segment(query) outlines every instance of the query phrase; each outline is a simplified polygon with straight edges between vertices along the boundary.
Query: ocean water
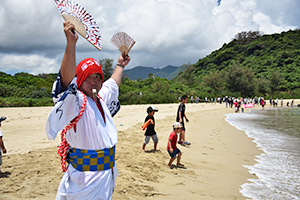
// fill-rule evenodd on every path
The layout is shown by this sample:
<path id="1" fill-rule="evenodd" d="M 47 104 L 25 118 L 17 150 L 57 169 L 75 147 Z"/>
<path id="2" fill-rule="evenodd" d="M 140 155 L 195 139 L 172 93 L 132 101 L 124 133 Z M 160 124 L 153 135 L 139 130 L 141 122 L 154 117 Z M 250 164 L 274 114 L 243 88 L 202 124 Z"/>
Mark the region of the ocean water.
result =
<path id="1" fill-rule="evenodd" d="M 242 185 L 240 191 L 247 199 L 264 200 L 268 199 L 277 200 L 287 200 L 300 199 L 300 108 L 282 107 L 275 108 L 270 108 L 262 110 L 258 109 L 243 113 L 234 113 L 226 115 L 226 121 L 227 121 L 238 129 L 244 131 L 248 137 L 253 138 L 258 148 L 264 152 L 260 155 L 256 155 L 256 159 L 257 163 L 252 166 L 243 166 L 249 169 L 249 172 L 256 175 L 258 179 L 249 179 L 250 183 L 246 183 Z"/>

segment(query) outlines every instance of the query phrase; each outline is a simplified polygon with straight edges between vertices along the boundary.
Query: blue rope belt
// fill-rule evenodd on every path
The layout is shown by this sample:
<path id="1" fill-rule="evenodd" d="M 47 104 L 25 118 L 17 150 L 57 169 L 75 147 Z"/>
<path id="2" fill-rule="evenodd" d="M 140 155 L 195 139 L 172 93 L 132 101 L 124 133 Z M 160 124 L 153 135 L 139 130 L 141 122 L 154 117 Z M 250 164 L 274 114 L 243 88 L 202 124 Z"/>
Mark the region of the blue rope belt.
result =
<path id="1" fill-rule="evenodd" d="M 69 163 L 76 169 L 80 171 L 101 171 L 111 169 L 115 164 L 115 146 L 111 148 L 107 148 L 100 150 L 87 150 L 72 148 L 69 153 Z"/>

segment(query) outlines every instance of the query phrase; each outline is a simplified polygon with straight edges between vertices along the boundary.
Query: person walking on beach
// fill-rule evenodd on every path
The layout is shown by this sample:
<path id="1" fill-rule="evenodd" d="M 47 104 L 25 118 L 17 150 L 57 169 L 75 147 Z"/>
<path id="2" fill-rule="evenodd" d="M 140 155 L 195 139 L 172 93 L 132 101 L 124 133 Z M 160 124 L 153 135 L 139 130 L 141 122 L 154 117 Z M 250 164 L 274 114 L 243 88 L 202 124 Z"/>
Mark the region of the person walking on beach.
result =
<path id="1" fill-rule="evenodd" d="M 262 110 L 264 110 L 264 108 L 265 102 L 263 97 L 260 102 L 262 107 Z"/>
<path id="2" fill-rule="evenodd" d="M 7 151 L 4 144 L 3 138 L 3 134 L 1 130 L 0 131 L 0 149 L 1 147 L 0 154 L 0 171 L 1 173 L 2 159 L 2 153 L 5 154 L 7 153 Z M 0 128 L 1 126 L 1 122 L 5 120 L 7 118 L 5 117 L 1 117 L 0 120 Z"/>
<path id="3" fill-rule="evenodd" d="M 185 140 L 185 132 L 186 130 L 184 124 L 184 117 L 188 123 L 189 121 L 185 114 L 185 105 L 188 101 L 188 99 L 187 95 L 183 95 L 181 99 L 182 99 L 182 100 L 178 108 L 177 112 L 177 116 L 176 121 L 182 124 L 182 126 L 178 143 L 184 145 L 190 145 L 190 143 Z"/>
<path id="4" fill-rule="evenodd" d="M 198 98 L 200 97 L 196 96 L 196 103 L 198 104 L 200 99 Z"/>
<path id="5" fill-rule="evenodd" d="M 112 194 L 114 190 L 116 177 L 119 175 L 115 163 L 115 148 L 118 138 L 118 134 L 112 117 L 117 113 L 120 108 L 118 98 L 121 81 L 124 68 L 130 61 L 130 57 L 124 53 L 119 56 L 117 65 L 110 79 L 104 82 L 102 68 L 98 61 L 92 58 L 83 59 L 76 67 L 76 45 L 78 37 L 73 23 L 67 21 L 63 23 L 67 42 L 66 48 L 57 80 L 53 83 L 53 90 L 52 94 L 55 105 L 48 116 L 46 126 L 46 131 L 48 139 L 55 139 L 58 131 L 63 130 L 61 134 L 61 143 L 58 149 L 58 153 L 61 157 L 62 166 L 64 173 L 57 192 L 56 200 L 63 199 L 112 199 Z M 66 159 L 70 163 L 66 168 Z"/>
<path id="6" fill-rule="evenodd" d="M 237 113 L 239 110 L 238 104 L 239 104 L 237 101 L 237 99 L 234 104 L 235 106 L 235 112 Z"/>
<path id="7" fill-rule="evenodd" d="M 181 132 L 182 127 L 181 123 L 177 122 L 173 125 L 173 130 L 170 135 L 168 141 L 167 146 L 167 150 L 171 158 L 169 161 L 168 166 L 168 167 L 172 169 L 173 168 L 172 164 L 175 159 L 178 154 L 177 161 L 177 167 L 183 167 L 185 166 L 181 163 L 180 162 L 182 153 L 181 152 L 177 147 L 176 142 L 177 144 L 177 134 Z"/>
<path id="8" fill-rule="evenodd" d="M 148 143 L 149 143 L 150 139 L 151 138 L 152 138 L 154 145 L 154 152 L 157 151 L 158 138 L 155 129 L 155 121 L 154 116 L 155 112 L 158 112 L 158 110 L 151 106 L 150 105 L 147 109 L 147 112 L 148 114 L 145 119 L 145 123 L 147 123 L 150 119 L 151 123 L 147 126 L 145 133 L 145 139 L 142 147 L 142 151 L 145 151 L 145 148 Z"/>

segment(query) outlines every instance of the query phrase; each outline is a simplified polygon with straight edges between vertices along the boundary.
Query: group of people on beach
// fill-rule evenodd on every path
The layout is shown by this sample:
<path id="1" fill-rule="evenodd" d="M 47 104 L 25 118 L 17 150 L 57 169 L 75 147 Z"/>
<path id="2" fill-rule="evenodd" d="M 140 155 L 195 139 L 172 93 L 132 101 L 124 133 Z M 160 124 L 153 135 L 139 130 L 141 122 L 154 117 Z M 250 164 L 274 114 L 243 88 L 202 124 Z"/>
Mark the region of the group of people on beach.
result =
<path id="1" fill-rule="evenodd" d="M 185 105 L 188 101 L 188 99 L 187 95 L 183 95 L 181 99 L 181 101 L 177 111 L 177 115 L 175 124 L 173 126 L 173 130 L 170 135 L 168 139 L 167 146 L 167 150 L 171 158 L 168 164 L 167 163 L 168 167 L 173 168 L 173 164 L 172 166 L 173 161 L 177 158 L 177 167 L 184 167 L 184 166 L 181 162 L 180 164 L 181 156 L 182 154 L 180 150 L 177 146 L 177 143 L 183 145 L 190 145 L 190 143 L 185 140 L 185 130 L 184 120 L 189 121 L 185 114 Z M 155 129 L 155 121 L 154 116 L 155 112 L 159 111 L 150 105 L 147 109 L 148 114 L 145 118 L 143 128 L 146 124 L 145 139 L 142 146 L 142 151 L 145 151 L 145 146 L 149 143 L 150 139 L 151 138 L 152 138 L 154 145 L 154 152 L 157 151 L 158 136 L 157 135 Z M 178 137 L 178 133 L 179 135 L 179 140 Z"/>
<path id="2" fill-rule="evenodd" d="M 243 105 L 250 104 L 254 107 L 255 107 L 255 105 L 261 105 L 263 110 L 267 102 L 264 98 L 265 97 L 244 98 L 242 97 L 237 98 L 229 96 L 219 97 L 221 96 L 213 98 L 205 97 L 203 101 L 207 104 L 208 103 L 218 103 L 223 104 L 223 102 L 226 106 L 227 109 L 227 107 L 232 108 L 234 105 L 235 111 L 235 112 L 239 112 L 240 110 L 244 111 Z M 277 107 L 279 104 L 280 102 L 280 106 L 283 106 L 283 98 L 279 99 L 280 98 L 273 98 L 275 99 L 270 98 L 269 101 L 270 107 Z M 294 100 L 292 100 L 290 104 L 290 102 L 286 102 L 286 106 L 289 107 L 289 106 L 293 107 L 294 105 Z M 193 103 L 193 96 L 190 97 L 191 101 L 189 102 Z M 195 102 L 198 102 L 202 101 L 201 99 L 197 101 Z M 180 96 L 178 99 L 180 100 Z"/>

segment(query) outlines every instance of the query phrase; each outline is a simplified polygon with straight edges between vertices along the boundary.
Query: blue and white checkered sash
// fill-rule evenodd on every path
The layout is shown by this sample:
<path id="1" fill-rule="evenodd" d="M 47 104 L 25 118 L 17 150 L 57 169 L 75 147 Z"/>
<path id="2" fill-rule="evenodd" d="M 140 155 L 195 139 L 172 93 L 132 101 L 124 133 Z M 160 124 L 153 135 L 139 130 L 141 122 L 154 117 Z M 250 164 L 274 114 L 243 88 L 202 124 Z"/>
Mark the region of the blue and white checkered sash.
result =
<path id="1" fill-rule="evenodd" d="M 72 148 L 69 152 L 69 163 L 76 169 L 80 171 L 101 171 L 110 169 L 114 167 L 115 163 L 115 146 L 111 148 L 107 148 L 100 150 L 87 150 Z"/>

